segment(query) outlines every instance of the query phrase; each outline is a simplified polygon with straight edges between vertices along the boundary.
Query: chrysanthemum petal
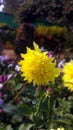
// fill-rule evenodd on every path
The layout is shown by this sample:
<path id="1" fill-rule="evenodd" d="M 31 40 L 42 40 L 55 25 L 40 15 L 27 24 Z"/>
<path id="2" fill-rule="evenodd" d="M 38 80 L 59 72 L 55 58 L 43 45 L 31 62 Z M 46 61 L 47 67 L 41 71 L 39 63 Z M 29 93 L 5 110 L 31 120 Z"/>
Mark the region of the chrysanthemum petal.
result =
<path id="1" fill-rule="evenodd" d="M 39 46 L 34 42 L 33 43 L 33 44 L 35 51 L 40 52 Z"/>

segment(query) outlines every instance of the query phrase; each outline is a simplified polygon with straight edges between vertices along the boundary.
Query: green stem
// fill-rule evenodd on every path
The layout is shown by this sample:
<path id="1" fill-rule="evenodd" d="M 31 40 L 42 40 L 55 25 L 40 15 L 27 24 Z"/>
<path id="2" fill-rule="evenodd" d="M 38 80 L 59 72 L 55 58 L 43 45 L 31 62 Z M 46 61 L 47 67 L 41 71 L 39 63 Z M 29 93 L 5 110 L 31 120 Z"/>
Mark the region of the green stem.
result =
<path id="1" fill-rule="evenodd" d="M 38 103 L 37 110 L 35 114 L 36 115 L 38 115 L 40 107 L 40 103 L 41 103 L 43 97 L 41 97 Z"/>
<path id="2" fill-rule="evenodd" d="M 12 104 L 16 98 L 18 98 L 25 89 L 25 85 L 23 83 L 21 87 L 22 87 L 22 88 L 20 92 L 18 93 L 17 94 L 13 99 L 11 102 Z"/>

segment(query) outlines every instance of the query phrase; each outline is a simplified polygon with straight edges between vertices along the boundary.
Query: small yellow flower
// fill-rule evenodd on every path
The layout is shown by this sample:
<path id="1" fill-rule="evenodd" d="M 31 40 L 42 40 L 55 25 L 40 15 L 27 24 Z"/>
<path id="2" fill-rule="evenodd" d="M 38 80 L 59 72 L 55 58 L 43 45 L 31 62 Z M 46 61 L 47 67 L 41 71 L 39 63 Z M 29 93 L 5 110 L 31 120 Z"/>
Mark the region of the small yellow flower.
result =
<path id="1" fill-rule="evenodd" d="M 57 128 L 57 130 L 65 130 L 63 127 L 61 128 Z M 56 129 L 52 129 L 50 130 L 54 130 Z"/>
<path id="2" fill-rule="evenodd" d="M 57 128 L 57 130 L 65 130 L 63 127 L 61 128 Z"/>
<path id="3" fill-rule="evenodd" d="M 73 60 L 69 61 L 71 62 L 65 64 L 63 70 L 64 75 L 63 78 L 64 84 L 69 90 L 73 91 Z"/>
<path id="4" fill-rule="evenodd" d="M 50 81 L 54 82 L 55 78 L 58 77 L 59 73 L 59 69 L 57 68 L 56 67 L 56 63 L 54 62 L 53 64 L 52 60 L 53 62 L 53 58 L 49 58 L 46 52 L 41 52 L 38 45 L 34 42 L 33 41 L 34 50 L 32 50 L 29 48 L 27 48 L 27 53 L 25 54 L 21 54 L 21 56 L 23 59 L 19 61 L 21 62 L 19 62 L 21 73 L 22 71 L 22 75 L 24 78 L 25 81 L 26 79 L 29 83 L 33 82 L 34 85 L 39 85 L 37 86 L 43 85 L 47 85 L 49 82 Z"/>

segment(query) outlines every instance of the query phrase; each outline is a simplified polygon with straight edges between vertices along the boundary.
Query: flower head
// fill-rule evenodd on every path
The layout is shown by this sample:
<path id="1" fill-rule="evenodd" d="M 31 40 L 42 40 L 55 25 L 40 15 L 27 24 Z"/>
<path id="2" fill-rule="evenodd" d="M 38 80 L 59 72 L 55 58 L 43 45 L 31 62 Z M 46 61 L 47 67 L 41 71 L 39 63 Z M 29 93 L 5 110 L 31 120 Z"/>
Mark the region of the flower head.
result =
<path id="1" fill-rule="evenodd" d="M 57 130 L 65 130 L 63 127 L 61 128 L 57 128 Z M 52 129 L 50 130 L 54 130 L 56 129 Z"/>
<path id="2" fill-rule="evenodd" d="M 3 103 L 3 99 L 0 99 L 0 107 Z"/>
<path id="3" fill-rule="evenodd" d="M 42 85 L 47 85 L 49 82 L 50 81 L 54 82 L 55 78 L 59 75 L 59 70 L 60 69 L 56 68 L 56 63 L 51 61 L 53 61 L 53 58 L 48 58 L 47 53 L 45 52 L 41 52 L 39 47 L 38 46 L 35 42 L 33 42 L 34 50 L 32 50 L 29 48 L 27 48 L 27 53 L 25 54 L 21 54 L 21 56 L 23 59 L 19 62 L 20 68 L 21 72 L 22 70 L 22 75 L 24 78 L 25 81 L 26 79 L 29 83 L 33 82 L 34 86 L 35 84 L 39 86 Z"/>
<path id="4" fill-rule="evenodd" d="M 65 63 L 63 70 L 64 75 L 63 78 L 64 84 L 69 90 L 73 91 L 73 61 L 72 59 L 69 63 Z"/>
<path id="5" fill-rule="evenodd" d="M 0 85 L 0 91 L 3 87 L 3 84 L 1 82 Z"/>
<path id="6" fill-rule="evenodd" d="M 18 65 L 15 66 L 15 71 L 19 72 L 20 68 L 20 66 Z"/>
<path id="7" fill-rule="evenodd" d="M 57 130 L 65 130 L 63 127 L 61 128 L 57 128 Z"/>
<path id="8" fill-rule="evenodd" d="M 61 60 L 58 64 L 58 66 L 61 70 L 62 69 L 64 65 L 65 59 Z"/>
<path id="9" fill-rule="evenodd" d="M 5 56 L 0 56 L 0 61 L 4 61 L 2 62 L 7 61 L 9 60 L 9 59 L 7 55 L 3 55 Z"/>
<path id="10" fill-rule="evenodd" d="M 49 58 L 52 58 L 53 57 L 53 53 L 54 52 L 50 51 L 48 53 Z"/>
<path id="11" fill-rule="evenodd" d="M 3 111 L 0 107 L 0 114 L 4 112 Z"/>

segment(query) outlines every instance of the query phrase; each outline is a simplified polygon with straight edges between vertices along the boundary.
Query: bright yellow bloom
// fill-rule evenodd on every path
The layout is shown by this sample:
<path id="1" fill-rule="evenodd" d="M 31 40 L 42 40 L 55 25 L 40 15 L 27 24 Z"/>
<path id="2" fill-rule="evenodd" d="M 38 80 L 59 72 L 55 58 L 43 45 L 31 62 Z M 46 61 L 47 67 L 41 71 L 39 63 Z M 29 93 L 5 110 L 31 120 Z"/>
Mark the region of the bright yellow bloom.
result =
<path id="1" fill-rule="evenodd" d="M 57 130 L 65 130 L 63 127 L 61 128 L 57 128 Z M 56 129 L 52 129 L 50 130 L 54 130 Z"/>
<path id="2" fill-rule="evenodd" d="M 63 127 L 61 128 L 57 128 L 57 130 L 65 130 Z"/>
<path id="3" fill-rule="evenodd" d="M 34 50 L 32 50 L 29 48 L 27 48 L 27 53 L 25 54 L 21 54 L 21 56 L 23 59 L 19 62 L 20 68 L 22 72 L 22 77 L 23 75 L 25 81 L 26 79 L 29 83 L 33 82 L 34 85 L 39 85 L 37 86 L 43 85 L 47 85 L 49 82 L 50 81 L 54 82 L 55 78 L 58 77 L 59 73 L 59 69 L 55 67 L 56 65 L 55 61 L 54 63 L 52 62 L 53 58 L 49 58 L 47 54 L 45 53 L 47 52 L 41 52 L 38 46 L 35 42 L 33 42 Z"/>
<path id="4" fill-rule="evenodd" d="M 66 85 L 68 89 L 72 91 L 73 91 L 73 60 L 69 61 L 71 62 L 65 64 L 63 70 L 64 76 L 63 77 L 65 87 Z"/>

